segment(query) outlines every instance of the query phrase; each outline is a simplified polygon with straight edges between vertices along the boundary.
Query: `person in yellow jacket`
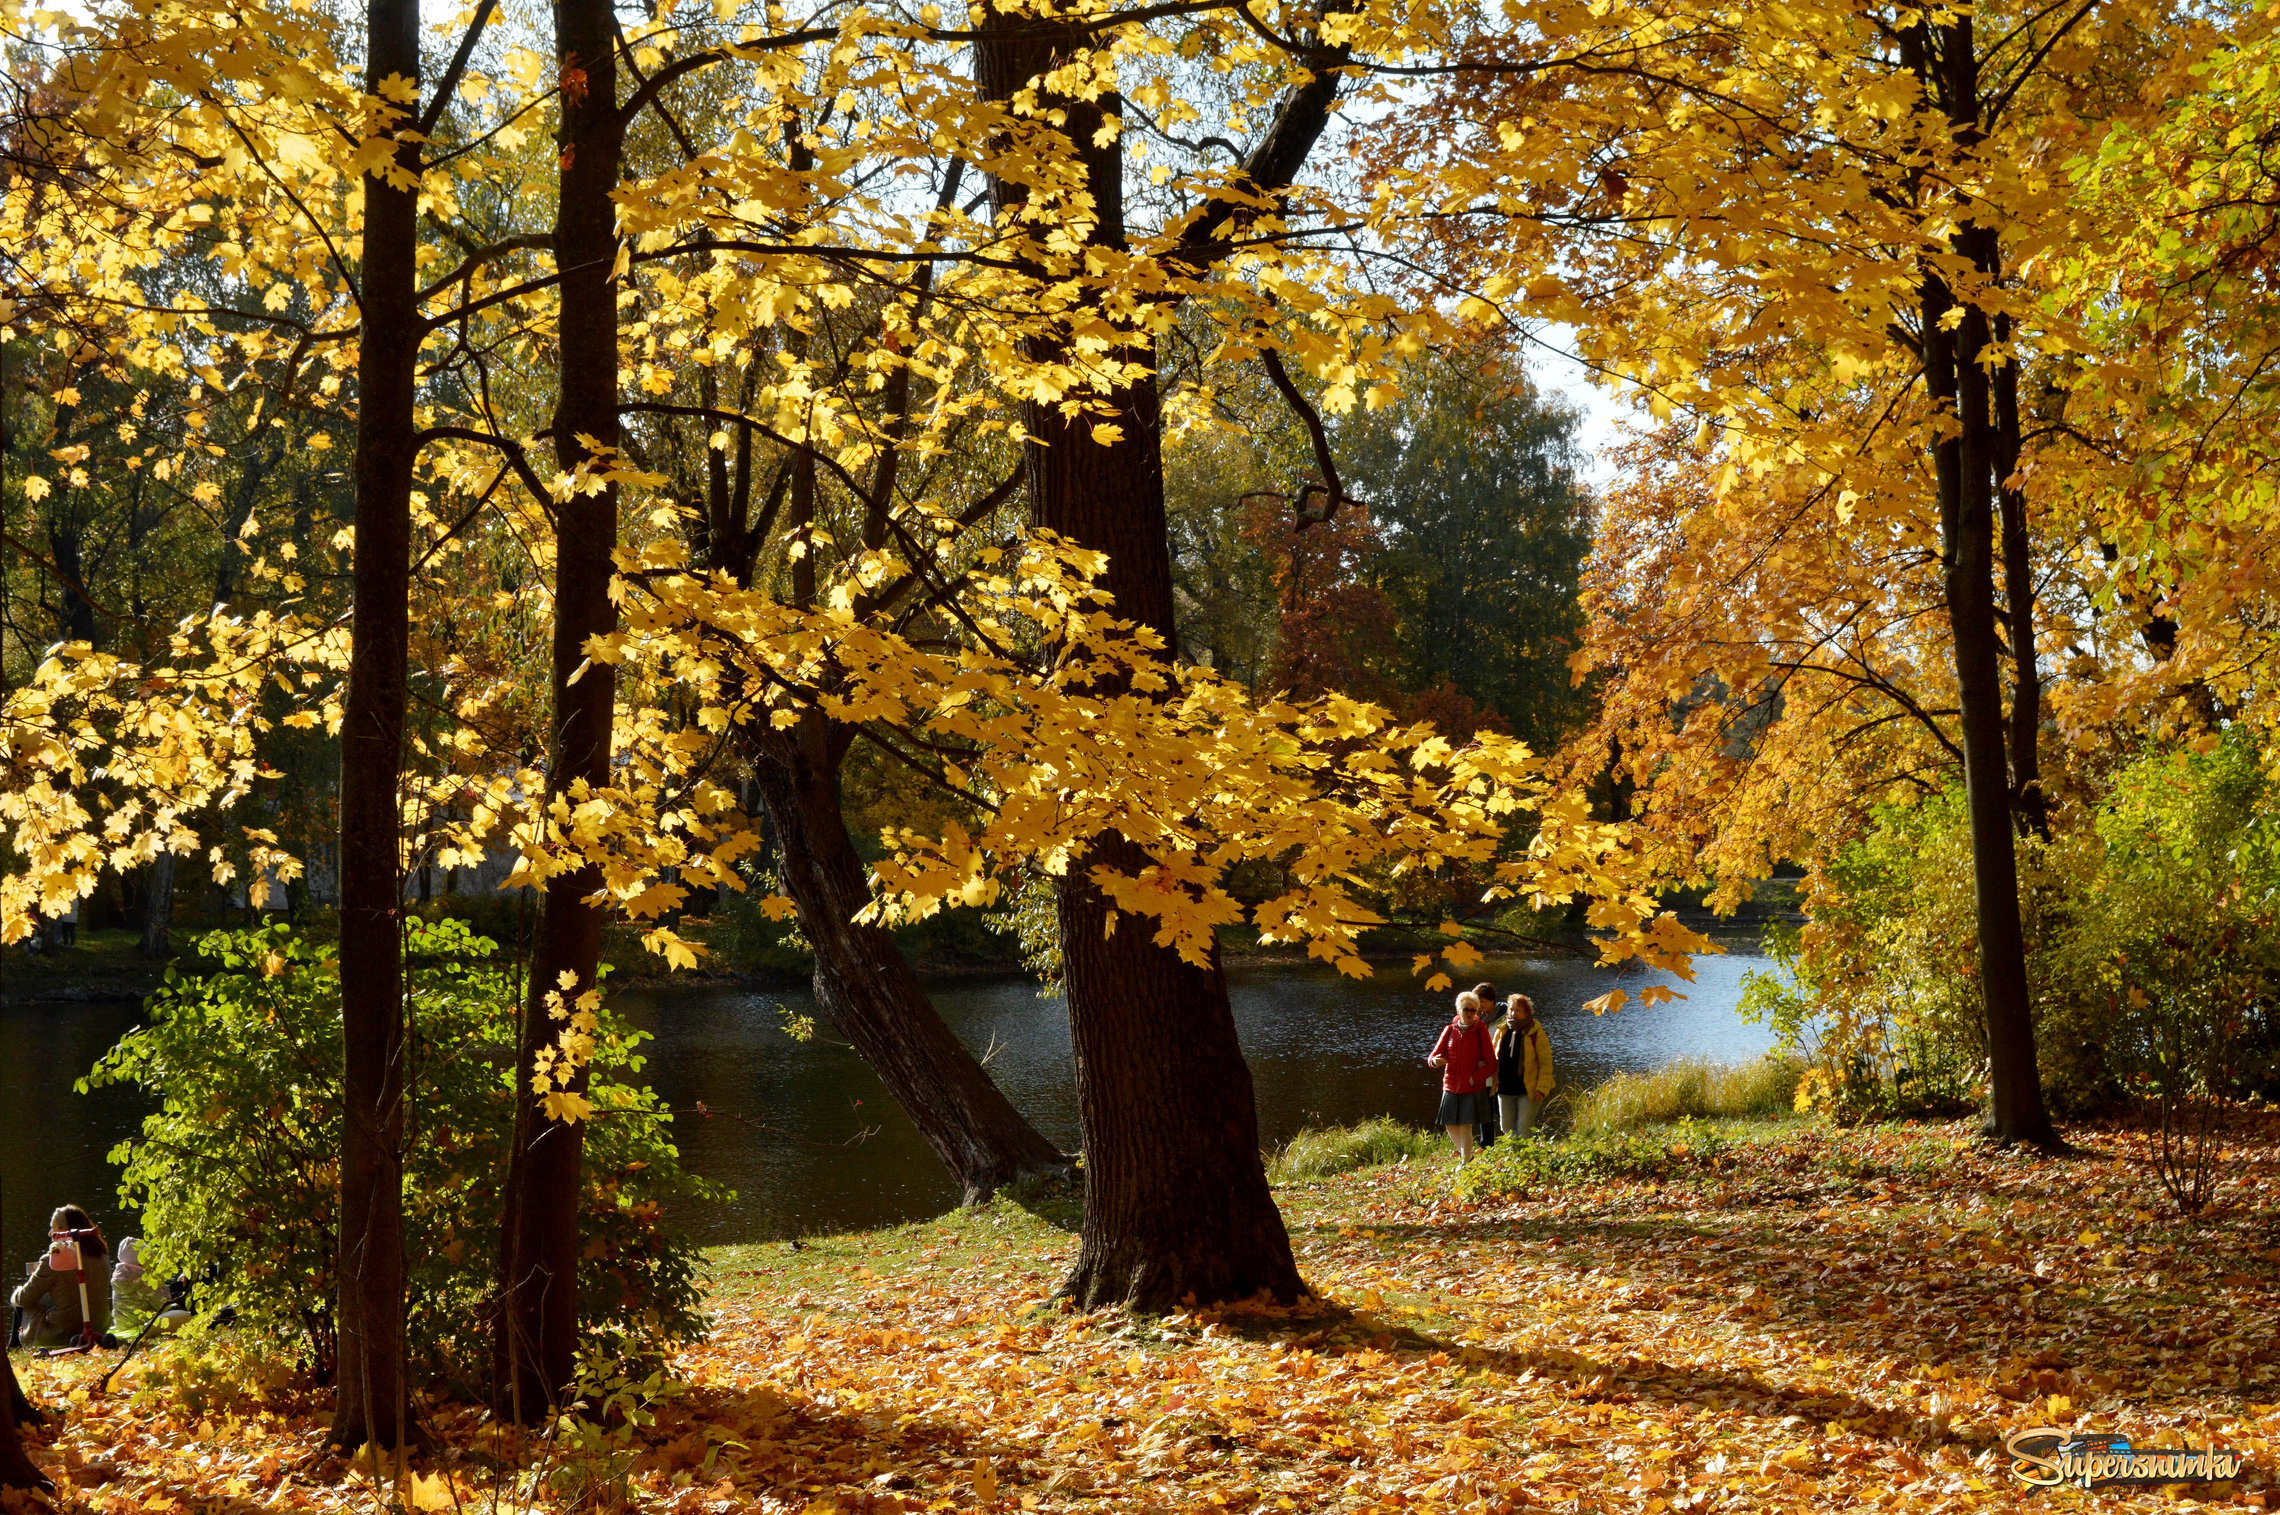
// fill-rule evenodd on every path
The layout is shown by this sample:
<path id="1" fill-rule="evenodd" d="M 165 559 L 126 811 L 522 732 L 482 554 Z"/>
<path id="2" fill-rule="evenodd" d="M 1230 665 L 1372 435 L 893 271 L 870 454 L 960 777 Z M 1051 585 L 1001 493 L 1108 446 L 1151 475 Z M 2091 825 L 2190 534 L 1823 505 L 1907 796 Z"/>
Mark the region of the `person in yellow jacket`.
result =
<path id="1" fill-rule="evenodd" d="M 1553 1061 L 1545 1031 L 1535 1017 L 1532 1003 L 1526 995 L 1512 994 L 1507 1001 L 1507 1015 L 1499 1025 L 1495 1039 L 1499 1112 L 1504 1135 L 1516 1137 L 1526 1134 L 1554 1087 Z"/>

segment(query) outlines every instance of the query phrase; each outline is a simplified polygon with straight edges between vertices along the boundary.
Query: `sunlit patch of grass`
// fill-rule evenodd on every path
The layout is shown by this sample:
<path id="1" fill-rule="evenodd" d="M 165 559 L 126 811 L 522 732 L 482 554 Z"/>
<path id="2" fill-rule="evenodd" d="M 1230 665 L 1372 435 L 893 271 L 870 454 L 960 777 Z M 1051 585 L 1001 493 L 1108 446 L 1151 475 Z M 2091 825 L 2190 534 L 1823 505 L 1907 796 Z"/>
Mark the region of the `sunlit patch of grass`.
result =
<path id="1" fill-rule="evenodd" d="M 1421 1130 L 1385 1116 L 1350 1126 L 1302 1131 L 1267 1161 L 1269 1182 L 1278 1185 L 1322 1179 L 1357 1170 L 1405 1160 L 1422 1161 L 1440 1154 L 1445 1144 L 1439 1133 Z"/>
<path id="2" fill-rule="evenodd" d="M 1701 1058 L 1680 1058 L 1647 1073 L 1621 1073 L 1576 1096 L 1570 1123 L 1577 1132 L 1625 1131 L 1686 1120 L 1773 1118 L 1792 1113 L 1803 1065 L 1783 1053 L 1770 1053 L 1750 1063 L 1726 1066 Z"/>

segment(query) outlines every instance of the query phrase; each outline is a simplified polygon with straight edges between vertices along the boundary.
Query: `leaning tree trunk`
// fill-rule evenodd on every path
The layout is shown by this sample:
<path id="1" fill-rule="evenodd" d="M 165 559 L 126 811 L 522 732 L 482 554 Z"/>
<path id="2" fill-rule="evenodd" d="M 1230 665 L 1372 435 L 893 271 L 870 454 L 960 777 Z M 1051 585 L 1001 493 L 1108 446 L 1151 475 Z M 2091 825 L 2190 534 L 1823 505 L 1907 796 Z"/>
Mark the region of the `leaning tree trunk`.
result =
<path id="1" fill-rule="evenodd" d="M 962 1188 L 965 1203 L 979 1203 L 1001 1186 L 1027 1174 L 1066 1169 L 1070 1160 L 1029 1125 L 937 1012 L 890 931 L 853 920 L 871 900 L 864 867 L 848 835 L 837 785 L 841 755 L 824 718 L 811 710 L 791 733 L 750 728 L 746 742 L 756 786 L 776 832 L 778 877 L 798 907 L 801 930 L 815 950 L 814 993 L 829 1022 L 864 1058 Z"/>
<path id="2" fill-rule="evenodd" d="M 1070 869 L 1057 899 L 1084 1140 L 1085 1198 L 1080 1255 L 1064 1289 L 1079 1305 L 1160 1309 L 1265 1294 L 1287 1301 L 1305 1294 L 1260 1158 L 1254 1096 L 1215 947 L 1206 966 L 1188 964 L 1136 920 L 1116 929 L 1115 912 L 1089 879 L 1095 866 L 1131 872 L 1148 862 L 1140 847 L 1112 833 L 1099 838 Z M 1035 523 L 1109 555 L 1105 581 L 1119 616 L 1155 629 L 1168 647 L 1177 646 L 1164 503 L 1160 400 L 1153 377 L 1099 398 L 1107 414 L 1066 415 L 1054 406 L 1033 406 L 1025 417 L 1031 518 Z M 1102 129 L 1122 102 L 1111 95 L 1098 100 L 1054 99 L 1095 198 L 1095 245 L 1123 248 L 1122 133 Z M 1318 85 L 1280 110 L 1267 142 L 1246 169 L 1264 188 L 1284 186 L 1315 139 L 1333 86 Z M 1034 87 L 1059 60 L 1036 36 L 986 35 L 977 46 L 977 74 L 993 99 Z M 998 216 L 1009 223 L 1025 195 L 1020 184 L 994 177 L 990 188 Z M 1036 20 L 1019 12 L 989 18 L 994 29 L 1015 30 Z M 1114 443 L 1097 440 L 1093 428 L 1104 419 L 1122 431 Z"/>
<path id="3" fill-rule="evenodd" d="M 340 944 L 344 1062 L 338 1282 L 338 1372 L 332 1439 L 342 1447 L 402 1448 L 409 1428 L 401 1424 L 405 1291 L 403 1249 L 404 1021 L 400 926 L 398 787 L 405 720 L 416 358 L 420 342 L 416 300 L 416 192 L 367 174 L 362 250 L 352 647 L 342 741 Z M 418 0 L 369 0 L 367 89 L 376 95 L 389 75 L 418 78 Z M 398 148 L 398 164 L 416 174 L 419 150 L 409 142 Z"/>
<path id="4" fill-rule="evenodd" d="M 741 728 L 743 752 L 778 840 L 778 877 L 815 952 L 815 994 L 828 1020 L 863 1056 L 974 1204 L 1025 1173 L 1065 1170 L 1070 1161 L 1021 1116 L 937 1013 L 890 932 L 853 919 L 871 901 L 864 867 L 848 833 L 838 782 L 852 730 L 810 710 L 790 732 L 757 722 Z M 733 473 L 721 449 L 707 449 L 706 559 L 711 568 L 748 587 L 784 489 L 790 490 L 795 541 L 813 525 L 815 477 L 812 457 L 803 450 L 780 476 L 756 527 L 749 519 L 753 477 L 752 432 L 743 429 Z M 812 552 L 793 561 L 795 601 L 812 606 L 815 589 Z M 882 464 L 877 499 L 891 500 L 891 450 Z M 890 380 L 890 404 L 899 408 L 908 390 Z"/>
<path id="5" fill-rule="evenodd" d="M 604 912 L 586 900 L 603 887 L 598 869 L 586 867 L 551 878 L 546 885 L 519 1041 L 518 1104 L 505 1205 L 500 1302 L 493 1333 L 493 1391 L 498 1412 L 528 1424 L 561 1407 L 575 1373 L 578 1233 L 583 1126 L 551 1116 L 531 1084 L 541 1050 L 555 1044 L 578 997 L 597 990 Z M 555 10 L 559 77 L 564 80 L 555 257 L 561 270 L 558 401 L 552 426 L 561 469 L 613 457 L 619 440 L 615 206 L 610 197 L 619 177 L 623 128 L 617 110 L 613 11 L 607 0 L 558 0 Z M 599 787 L 609 780 L 615 681 L 610 665 L 586 663 L 586 642 L 616 628 L 610 592 L 617 527 L 617 489 L 613 486 L 559 500 L 551 679 L 554 717 L 546 781 L 549 805 L 581 783 Z M 583 1066 L 561 1089 L 583 1093 Z M 589 453 L 582 436 L 609 452 Z"/>
<path id="6" fill-rule="evenodd" d="M 1991 1105 L 1987 1132 L 1998 1140 L 2058 1146 L 2041 1093 L 2020 905 L 2013 806 L 2006 751 L 2000 647 L 1994 597 L 1994 474 L 1999 452 L 1988 373 L 1980 358 L 1990 339 L 1988 316 L 1976 303 L 1961 306 L 1941 274 L 1927 268 L 1920 285 L 1927 382 L 1936 409 L 1953 413 L 1958 424 L 1934 444 L 1936 488 L 1940 507 L 1945 591 L 1957 678 L 1966 792 L 1972 846 L 1979 963 L 1990 1063 Z M 1967 136 L 1975 133 L 1979 112 L 1977 67 L 1970 18 L 1944 26 L 1935 85 L 1951 116 Z M 1985 269 L 1993 251 L 1994 230 L 1966 220 L 1957 243 Z M 1919 26 L 1916 59 L 1929 59 L 1933 51 Z"/>

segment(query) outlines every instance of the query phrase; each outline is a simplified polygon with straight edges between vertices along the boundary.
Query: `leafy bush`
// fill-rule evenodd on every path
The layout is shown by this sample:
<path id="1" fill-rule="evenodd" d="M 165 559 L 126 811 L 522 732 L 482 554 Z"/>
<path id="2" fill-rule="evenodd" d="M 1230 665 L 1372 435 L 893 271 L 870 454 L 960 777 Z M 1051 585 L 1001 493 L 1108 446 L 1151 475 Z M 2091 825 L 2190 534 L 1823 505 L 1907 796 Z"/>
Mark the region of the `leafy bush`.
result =
<path id="1" fill-rule="evenodd" d="M 2123 772 L 2097 818 L 2096 835 L 2075 892 L 2079 903 L 2055 953 L 2058 978 L 2102 1032 L 2113 1077 L 2125 1093 L 2146 1103 L 2156 1130 L 2155 1159 L 2161 1179 L 2180 1209 L 2195 1213 L 2213 1197 L 2218 1155 L 2232 1104 L 2275 1092 L 2280 1072 L 2280 817 L 2252 740 L 2236 730 L 2204 753 L 2168 753 L 2142 760 Z"/>
<path id="2" fill-rule="evenodd" d="M 80 1087 L 135 1083 L 157 1095 L 162 1107 L 110 1155 L 123 1166 L 121 1199 L 142 1211 L 154 1267 L 201 1279 L 203 1304 L 234 1303 L 247 1329 L 300 1351 L 320 1378 L 333 1368 L 342 1057 L 337 958 L 279 924 L 250 932 L 209 934 L 197 946 L 213 970 L 195 978 L 172 972 L 147 1007 L 148 1021 L 107 1053 Z M 410 1019 L 405 1240 L 409 1294 L 408 1347 L 417 1370 L 465 1386 L 486 1358 L 479 1316 L 494 1285 L 499 1194 L 510 1148 L 517 995 L 490 942 L 453 920 L 409 924 L 405 967 Z M 604 1010 L 595 1045 L 585 1159 L 580 1324 L 652 1350 L 700 1331 L 697 1249 L 667 1225 L 666 1208 L 691 1198 L 727 1198 L 726 1191 L 684 1172 L 670 1138 L 670 1117 L 650 1090 L 627 1081 L 642 1068 L 642 1039 Z"/>
<path id="3" fill-rule="evenodd" d="M 2065 813 L 2053 840 L 2020 839 L 2021 900 L 2040 1074 L 2046 1098 L 2059 1114 L 2083 1114 L 2142 1098 L 2165 1133 L 2165 1170 L 2190 1208 L 2194 1168 L 2226 1101 L 2280 1094 L 2280 807 L 2250 736 L 2234 730 L 2199 751 L 2153 751 L 2120 769 L 2096 804 Z M 1743 1010 L 1775 1025 L 1792 1048 L 1817 1037 L 1803 1099 L 1842 1117 L 1951 1111 L 1983 1096 L 1986 1058 L 1968 822 L 1959 790 L 1879 811 L 1870 832 L 1841 849 L 1815 883 L 1807 931 L 1767 942 L 1791 972 L 1751 977 Z"/>
<path id="4" fill-rule="evenodd" d="M 1847 1120 L 1966 1111 L 1984 1098 L 1987 1056 L 1983 1007 L 1977 977 L 1976 915 L 1967 813 L 1959 790 L 1914 805 L 1881 807 L 1869 833 L 1839 850 L 1807 904 L 1813 923 L 1803 934 L 1778 930 L 1767 938 L 1767 950 L 1787 970 L 1779 984 L 1769 975 L 1753 975 L 1745 990 L 1743 1012 L 1772 1023 L 1790 1049 L 1811 1054 L 1800 1103 Z M 2030 944 L 2046 935 L 2037 893 L 2022 899 Z M 2032 878 L 2041 869 L 2039 848 L 2022 842 L 2022 872 Z M 2057 1079 L 2064 1105 L 2067 1080 Z"/>
<path id="5" fill-rule="evenodd" d="M 1721 1065 L 1701 1058 L 1680 1058 L 1650 1072 L 1618 1074 L 1584 1092 L 1575 1100 L 1570 1123 L 1577 1132 L 1626 1130 L 1689 1119 L 1773 1117 L 1793 1111 L 1803 1065 L 1795 1055 L 1775 1052 L 1740 1066 Z"/>
<path id="6" fill-rule="evenodd" d="M 1352 1126 L 1304 1130 L 1268 1159 L 1267 1172 L 1271 1183 L 1280 1184 L 1324 1178 L 1359 1169 L 1408 1159 L 1427 1160 L 1442 1151 L 1446 1139 L 1439 1133 L 1420 1130 L 1385 1116 Z"/>
<path id="7" fill-rule="evenodd" d="M 1499 1195 L 1538 1196 L 1608 1178 L 1650 1179 L 1668 1177 L 1687 1169 L 1714 1166 L 1734 1147 L 1732 1136 L 1716 1127 L 1683 1119 L 1675 1125 L 1648 1131 L 1622 1129 L 1580 1130 L 1558 1140 L 1535 1136 L 1497 1142 L 1478 1154 L 1459 1174 L 1458 1192 L 1467 1198 Z"/>

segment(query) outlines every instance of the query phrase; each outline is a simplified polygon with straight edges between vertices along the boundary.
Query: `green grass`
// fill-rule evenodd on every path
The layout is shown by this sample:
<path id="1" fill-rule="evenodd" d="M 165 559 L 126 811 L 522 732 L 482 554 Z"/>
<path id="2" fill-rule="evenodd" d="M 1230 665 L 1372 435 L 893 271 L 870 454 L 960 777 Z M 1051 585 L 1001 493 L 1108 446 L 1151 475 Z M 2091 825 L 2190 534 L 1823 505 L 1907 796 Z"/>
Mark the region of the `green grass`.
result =
<path id="1" fill-rule="evenodd" d="M 0 955 L 0 980 L 8 997 L 15 1000 L 141 998 L 155 988 L 163 973 L 164 964 L 140 956 L 140 932 L 131 930 L 82 930 L 77 935 L 77 945 L 53 955 L 30 955 L 12 947 Z"/>
<path id="2" fill-rule="evenodd" d="M 714 1305 L 780 1301 L 804 1290 L 830 1291 L 869 1274 L 892 1277 L 989 1258 L 992 1266 L 1025 1278 L 1044 1292 L 1058 1285 L 1074 1240 L 1064 1222 L 1002 1195 L 985 1206 L 955 1209 L 931 1219 L 870 1230 L 707 1248 L 704 1253 L 706 1280 Z M 813 1307 L 831 1314 L 834 1308 L 821 1300 Z"/>
<path id="3" fill-rule="evenodd" d="M 1445 1139 L 1440 1133 L 1421 1130 L 1384 1116 L 1352 1126 L 1303 1130 L 1280 1151 L 1267 1158 L 1267 1174 L 1271 1184 L 1280 1185 L 1322 1179 L 1368 1167 L 1406 1160 L 1426 1160 L 1445 1150 Z"/>
<path id="4" fill-rule="evenodd" d="M 1805 1184 L 1910 1181 L 1933 1175 L 1953 1163 L 1956 1145 L 1946 1127 L 1917 1127 L 1913 1122 L 1846 1129 L 1787 1114 L 1776 1118 L 1692 1119 L 1634 1129 L 1573 1130 L 1563 1136 L 1540 1132 L 1516 1141 L 1500 1141 L 1481 1153 L 1458 1176 L 1458 1191 L 1463 1197 L 1534 1196 L 1619 1179 L 1670 1183 L 1756 1181 Z"/>
<path id="5" fill-rule="evenodd" d="M 1771 1052 L 1753 1062 L 1736 1066 L 1716 1064 L 1701 1058 L 1681 1058 L 1647 1073 L 1619 1074 L 1575 1096 L 1570 1125 L 1578 1133 L 1635 1131 L 1685 1120 L 1774 1119 L 1791 1113 L 1803 1067 L 1792 1057 Z"/>

